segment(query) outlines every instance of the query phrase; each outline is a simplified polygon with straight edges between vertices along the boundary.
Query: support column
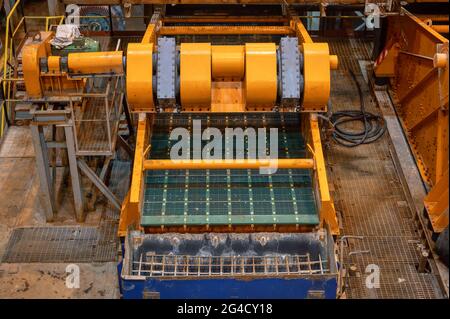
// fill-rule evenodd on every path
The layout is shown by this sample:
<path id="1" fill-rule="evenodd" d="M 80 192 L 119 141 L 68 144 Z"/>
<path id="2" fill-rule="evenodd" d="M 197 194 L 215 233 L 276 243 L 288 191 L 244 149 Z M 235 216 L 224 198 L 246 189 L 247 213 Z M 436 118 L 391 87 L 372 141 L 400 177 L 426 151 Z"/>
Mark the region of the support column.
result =
<path id="1" fill-rule="evenodd" d="M 315 171 L 320 201 L 320 215 L 321 223 L 325 222 L 328 224 L 333 235 L 338 235 L 340 231 L 335 209 L 333 201 L 330 195 L 324 157 L 323 152 L 317 115 L 314 113 L 310 113 L 310 124 L 312 149 L 316 167 Z"/>
<path id="2" fill-rule="evenodd" d="M 86 163 L 86 162 L 81 159 L 79 159 L 77 163 L 79 167 L 82 171 L 94 184 L 103 194 L 109 200 L 112 205 L 120 211 L 121 210 L 121 206 L 120 202 L 117 198 L 109 189 L 104 183 L 102 179 L 96 175 L 96 174 Z"/>
<path id="3" fill-rule="evenodd" d="M 37 171 L 40 183 L 40 200 L 45 212 L 47 222 L 52 222 L 56 213 L 55 200 L 52 177 L 50 171 L 49 164 L 48 151 L 42 126 L 31 124 L 30 126 L 32 138 L 34 146 Z"/>
<path id="4" fill-rule="evenodd" d="M 49 0 L 47 1 L 48 3 L 49 15 L 52 16 L 64 15 L 64 5 L 61 0 Z"/>
<path id="5" fill-rule="evenodd" d="M 78 222 L 83 222 L 85 219 L 83 200 L 82 186 L 77 164 L 76 154 L 74 138 L 73 130 L 72 126 L 64 126 L 66 141 L 68 158 L 73 192 L 76 217 Z"/>

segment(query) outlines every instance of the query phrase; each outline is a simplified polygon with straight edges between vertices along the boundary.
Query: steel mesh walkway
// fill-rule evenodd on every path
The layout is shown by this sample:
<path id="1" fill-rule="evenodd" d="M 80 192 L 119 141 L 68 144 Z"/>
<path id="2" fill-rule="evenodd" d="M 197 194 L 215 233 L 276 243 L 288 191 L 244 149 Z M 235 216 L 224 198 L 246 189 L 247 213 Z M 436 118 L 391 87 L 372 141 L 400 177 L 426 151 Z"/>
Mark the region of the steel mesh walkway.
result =
<path id="1" fill-rule="evenodd" d="M 101 262 L 114 261 L 116 258 L 116 249 L 115 236 L 117 227 L 113 223 L 104 221 L 99 227 L 62 226 L 14 228 L 1 261 L 3 263 L 53 263 L 76 262 Z"/>
<path id="2" fill-rule="evenodd" d="M 349 240 L 344 261 L 347 266 L 354 265 L 357 273 L 348 276 L 346 280 L 346 298 L 442 298 L 434 273 L 418 273 L 419 253 L 420 236 L 414 226 L 413 215 L 409 208 L 389 150 L 390 138 L 386 135 L 375 143 L 351 148 L 345 148 L 330 141 L 325 148 L 330 182 L 334 184 L 333 196 L 336 208 L 342 216 L 343 235 L 355 235 L 364 236 L 363 240 Z M 380 113 L 363 78 L 359 61 L 369 61 L 372 43 L 369 39 L 345 39 L 328 38 L 319 40 L 329 43 L 331 53 L 340 56 L 340 69 L 332 72 L 332 90 L 331 97 L 333 110 L 357 109 L 359 105 L 357 90 L 345 69 L 351 68 L 355 73 L 363 90 L 367 112 Z M 368 265 L 378 265 L 380 272 L 380 288 L 368 288 L 365 281 L 368 274 L 364 271 Z M 350 252 L 362 252 L 350 255 Z"/>
<path id="3" fill-rule="evenodd" d="M 145 199 L 141 222 L 142 226 L 199 225 L 317 225 L 319 222 L 317 214 L 310 170 L 290 169 L 280 169 L 274 174 L 268 175 L 260 174 L 259 170 L 182 170 L 148 171 L 145 178 Z M 177 142 L 169 140 L 170 131 L 177 127 L 184 127 L 191 131 L 193 120 L 201 120 L 203 129 L 207 127 L 216 127 L 223 132 L 226 127 L 258 128 L 263 125 L 267 128 L 278 127 L 278 158 L 306 158 L 305 144 L 300 132 L 300 119 L 298 115 L 277 114 L 259 115 L 161 115 L 155 121 L 152 136 L 150 158 L 154 159 L 169 158 L 171 143 Z M 223 152 L 231 151 L 224 147 Z M 249 146 L 245 140 L 245 149 Z M 203 146 L 208 142 L 203 141 Z"/>

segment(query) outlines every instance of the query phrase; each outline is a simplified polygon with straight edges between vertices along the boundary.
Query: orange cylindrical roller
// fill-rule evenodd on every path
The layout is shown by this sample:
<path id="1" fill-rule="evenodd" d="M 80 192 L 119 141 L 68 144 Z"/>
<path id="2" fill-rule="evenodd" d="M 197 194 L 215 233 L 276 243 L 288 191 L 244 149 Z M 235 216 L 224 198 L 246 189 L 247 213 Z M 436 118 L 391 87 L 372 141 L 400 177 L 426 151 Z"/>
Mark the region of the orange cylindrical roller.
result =
<path id="1" fill-rule="evenodd" d="M 51 73 L 60 73 L 60 56 L 49 56 L 47 60 L 48 67 L 48 71 Z"/>
<path id="2" fill-rule="evenodd" d="M 210 106 L 211 102 L 211 47 L 210 43 L 182 43 L 180 47 L 180 97 L 182 107 L 189 107 Z"/>
<path id="3" fill-rule="evenodd" d="M 337 59 L 333 57 L 330 59 L 328 43 L 303 43 L 302 47 L 304 58 L 304 80 L 303 105 L 303 110 L 308 111 L 322 111 L 326 110 L 327 105 L 330 93 L 330 68 L 334 68 L 337 67 Z"/>
<path id="4" fill-rule="evenodd" d="M 130 108 L 133 112 L 149 112 L 154 110 L 153 93 L 153 43 L 129 43 L 127 50 L 126 90 L 127 92 L 127 101 Z"/>
<path id="5" fill-rule="evenodd" d="M 245 80 L 246 102 L 246 106 L 272 106 L 276 103 L 277 89 L 277 68 L 276 47 L 275 43 L 247 43 L 245 46 L 246 55 L 245 60 Z"/>
<path id="6" fill-rule="evenodd" d="M 123 51 L 113 51 L 111 52 L 93 52 L 71 53 L 68 56 L 68 67 L 70 73 L 85 74 L 93 74 L 114 73 L 118 74 L 123 73 L 123 61 L 122 59 L 123 55 Z"/>
<path id="7" fill-rule="evenodd" d="M 245 59 L 245 53 L 244 46 L 234 45 L 217 45 L 212 47 L 212 75 L 213 79 L 218 79 L 222 78 L 231 79 L 242 79 L 244 75 Z"/>

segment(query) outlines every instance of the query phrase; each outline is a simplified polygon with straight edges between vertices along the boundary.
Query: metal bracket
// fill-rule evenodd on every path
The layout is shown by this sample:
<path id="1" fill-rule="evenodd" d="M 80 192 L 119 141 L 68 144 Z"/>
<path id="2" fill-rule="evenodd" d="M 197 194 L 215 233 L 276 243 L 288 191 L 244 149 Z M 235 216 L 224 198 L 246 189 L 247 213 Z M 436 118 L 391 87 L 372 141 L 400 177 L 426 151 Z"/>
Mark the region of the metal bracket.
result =
<path id="1" fill-rule="evenodd" d="M 161 37 L 158 40 L 157 69 L 157 101 L 160 107 L 172 107 L 176 104 L 177 89 L 176 91 L 177 66 L 176 59 L 177 55 L 175 38 Z"/>
<path id="2" fill-rule="evenodd" d="M 301 53 L 299 51 L 298 38 L 294 37 L 283 37 L 280 41 L 280 53 L 279 57 L 280 69 L 280 103 L 282 107 L 295 107 L 299 105 L 304 81 L 301 71 L 303 65 Z"/>
<path id="3" fill-rule="evenodd" d="M 117 198 L 109 189 L 104 183 L 96 174 L 87 164 L 84 160 L 78 158 L 77 163 L 78 166 L 81 170 L 94 184 L 105 196 L 113 205 L 115 207 L 120 210 L 121 206 L 120 202 Z"/>

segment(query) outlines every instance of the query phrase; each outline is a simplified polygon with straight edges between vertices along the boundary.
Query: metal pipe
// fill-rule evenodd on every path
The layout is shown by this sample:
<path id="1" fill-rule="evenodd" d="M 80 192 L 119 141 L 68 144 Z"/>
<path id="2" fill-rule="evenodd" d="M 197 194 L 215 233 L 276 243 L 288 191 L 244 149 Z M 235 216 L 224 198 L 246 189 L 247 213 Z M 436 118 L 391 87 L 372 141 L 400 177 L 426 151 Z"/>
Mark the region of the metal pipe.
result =
<path id="1" fill-rule="evenodd" d="M 436 31 L 440 33 L 445 33 L 443 34 L 447 33 L 448 35 L 449 31 L 449 25 L 431 25 L 431 28 Z"/>
<path id="2" fill-rule="evenodd" d="M 119 74 L 123 73 L 123 51 L 113 51 L 111 52 L 93 52 L 71 53 L 68 56 L 68 67 L 70 73 L 81 74 L 91 74 L 114 73 Z"/>
<path id="3" fill-rule="evenodd" d="M 187 169 L 251 169 L 268 168 L 291 169 L 314 169 L 314 159 L 298 158 L 300 159 L 270 159 L 266 160 L 256 159 L 226 160 L 149 160 L 145 160 L 143 166 L 144 170 L 164 170 Z"/>
<path id="4" fill-rule="evenodd" d="M 163 18 L 164 23 L 230 23 L 234 22 L 243 23 L 261 22 L 266 23 L 282 23 L 290 21 L 287 17 L 281 16 L 218 16 L 167 16 Z"/>
<path id="5" fill-rule="evenodd" d="M 292 34 L 294 31 L 290 27 L 284 26 L 163 26 L 160 30 L 159 34 L 167 36 L 168 35 L 210 35 L 245 34 L 251 34 L 249 35 L 257 34 L 280 35 L 285 35 Z"/>
<path id="6" fill-rule="evenodd" d="M 449 20 L 449 16 L 447 15 L 441 15 L 423 14 L 415 14 L 415 16 L 423 20 L 429 20 L 439 22 L 448 22 Z"/>

